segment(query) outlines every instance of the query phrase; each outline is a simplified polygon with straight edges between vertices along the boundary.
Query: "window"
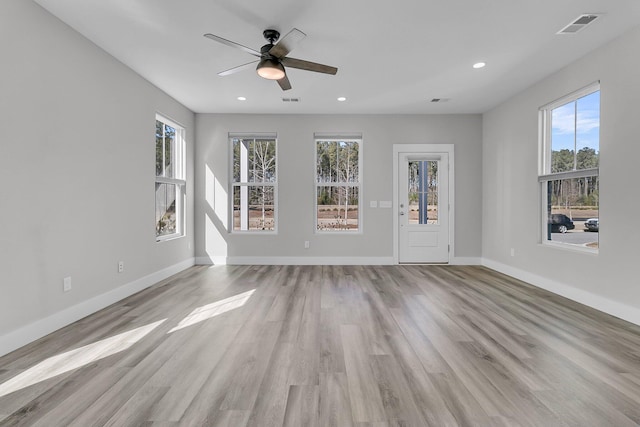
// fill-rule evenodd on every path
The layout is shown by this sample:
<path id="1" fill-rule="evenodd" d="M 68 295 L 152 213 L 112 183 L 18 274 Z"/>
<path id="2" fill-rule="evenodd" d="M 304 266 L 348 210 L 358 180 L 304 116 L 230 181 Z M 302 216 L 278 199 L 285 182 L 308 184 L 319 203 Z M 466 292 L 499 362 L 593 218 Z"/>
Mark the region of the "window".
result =
<path id="1" fill-rule="evenodd" d="M 316 136 L 316 228 L 317 232 L 348 232 L 361 231 L 361 220 L 359 207 L 361 203 L 361 179 L 362 140 L 360 136 L 347 138 L 323 137 Z"/>
<path id="2" fill-rule="evenodd" d="M 186 183 L 185 179 L 184 152 L 184 128 L 157 114 L 156 119 L 156 167 L 155 190 L 156 234 L 156 240 L 160 241 L 184 235 L 184 203 Z"/>
<path id="3" fill-rule="evenodd" d="M 408 221 L 409 224 L 439 224 L 438 215 L 438 209 L 439 205 L 438 200 L 438 160 L 410 160 L 408 163 L 408 171 L 409 175 L 408 180 L 409 187 L 408 192 L 409 201 L 408 212 L 409 216 Z"/>
<path id="4" fill-rule="evenodd" d="M 542 241 L 597 250 L 599 239 L 599 160 L 600 96 L 599 84 L 594 84 L 541 108 L 540 112 L 542 144 L 539 179 L 542 197 L 543 226 Z"/>
<path id="5" fill-rule="evenodd" d="M 277 169 L 276 135 L 261 135 L 257 136 L 239 135 L 230 135 L 229 139 L 232 147 L 232 169 L 233 173 L 231 194 L 233 199 L 232 231 L 247 232 L 276 231 Z"/>

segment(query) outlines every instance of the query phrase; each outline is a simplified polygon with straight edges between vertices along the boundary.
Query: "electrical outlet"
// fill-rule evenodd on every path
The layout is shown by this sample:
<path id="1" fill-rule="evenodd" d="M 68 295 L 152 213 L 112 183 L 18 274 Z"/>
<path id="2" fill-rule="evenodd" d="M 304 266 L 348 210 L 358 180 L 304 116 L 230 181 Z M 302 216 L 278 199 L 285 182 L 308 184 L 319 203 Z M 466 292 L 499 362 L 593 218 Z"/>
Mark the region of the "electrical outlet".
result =
<path id="1" fill-rule="evenodd" d="M 63 291 L 66 292 L 70 291 L 72 288 L 71 281 L 71 277 L 69 276 L 70 277 L 65 277 L 63 280 Z"/>
<path id="2" fill-rule="evenodd" d="M 310 242 L 309 241 L 305 241 L 304 243 L 304 247 L 305 249 L 309 249 L 310 245 Z"/>
<path id="3" fill-rule="evenodd" d="M 118 272 L 121 273 L 124 271 L 124 263 L 123 261 L 119 261 L 118 264 Z"/>

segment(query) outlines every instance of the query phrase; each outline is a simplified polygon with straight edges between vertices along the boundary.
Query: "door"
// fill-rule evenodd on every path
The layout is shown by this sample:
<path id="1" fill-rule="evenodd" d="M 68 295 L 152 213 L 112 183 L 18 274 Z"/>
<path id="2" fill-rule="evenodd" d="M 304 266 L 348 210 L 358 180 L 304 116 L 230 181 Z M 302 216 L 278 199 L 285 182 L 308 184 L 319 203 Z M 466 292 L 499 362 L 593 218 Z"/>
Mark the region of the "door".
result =
<path id="1" fill-rule="evenodd" d="M 400 153 L 398 155 L 397 181 L 398 221 L 398 263 L 449 263 L 449 156 L 447 152 L 435 153 Z"/>

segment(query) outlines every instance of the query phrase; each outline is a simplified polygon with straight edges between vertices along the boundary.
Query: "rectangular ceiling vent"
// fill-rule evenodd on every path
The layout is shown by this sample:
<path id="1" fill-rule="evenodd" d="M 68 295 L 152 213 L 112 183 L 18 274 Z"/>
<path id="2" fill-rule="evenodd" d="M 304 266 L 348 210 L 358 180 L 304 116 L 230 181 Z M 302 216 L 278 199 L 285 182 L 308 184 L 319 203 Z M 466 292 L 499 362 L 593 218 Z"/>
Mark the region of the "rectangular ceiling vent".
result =
<path id="1" fill-rule="evenodd" d="M 300 98 L 282 98 L 282 101 L 285 102 L 300 102 Z"/>
<path id="2" fill-rule="evenodd" d="M 449 101 L 449 98 L 434 98 L 429 102 L 436 103 L 441 103 Z"/>
<path id="3" fill-rule="evenodd" d="M 557 34 L 574 34 L 580 31 L 597 19 L 601 15 L 597 14 L 582 14 L 572 22 L 559 31 Z"/>

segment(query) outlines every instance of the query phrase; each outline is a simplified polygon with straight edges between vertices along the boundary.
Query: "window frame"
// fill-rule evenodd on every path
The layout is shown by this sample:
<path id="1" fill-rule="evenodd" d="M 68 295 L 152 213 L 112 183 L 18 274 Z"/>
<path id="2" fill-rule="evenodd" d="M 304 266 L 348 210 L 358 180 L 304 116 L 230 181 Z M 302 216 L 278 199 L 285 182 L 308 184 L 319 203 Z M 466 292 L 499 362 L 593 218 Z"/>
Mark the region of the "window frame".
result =
<path id="1" fill-rule="evenodd" d="M 155 178 L 155 188 L 159 184 L 167 184 L 175 186 L 175 193 L 176 232 L 169 234 L 164 234 L 158 235 L 156 217 L 156 242 L 162 242 L 182 237 L 186 235 L 185 213 L 186 205 L 186 137 L 186 131 L 185 127 L 161 114 L 157 112 L 155 116 L 156 121 L 175 129 L 175 136 L 173 146 L 171 152 L 174 157 L 171 162 L 172 168 L 174 166 L 173 177 L 159 176 L 156 171 Z M 154 196 L 155 211 L 157 216 L 157 192 Z"/>
<path id="2" fill-rule="evenodd" d="M 352 235 L 363 234 L 364 225 L 363 220 L 363 173 L 364 143 L 362 134 L 347 134 L 343 135 L 337 134 L 328 134 L 314 133 L 314 172 L 313 176 L 314 184 L 313 190 L 314 204 L 314 233 L 320 235 Z M 320 230 L 318 226 L 318 187 L 357 187 L 358 191 L 358 230 L 341 229 L 333 230 Z M 318 176 L 317 172 L 318 162 L 318 141 L 329 142 L 354 142 L 358 143 L 358 180 L 357 184 L 346 182 L 330 182 L 322 183 L 318 182 Z"/>
<path id="3" fill-rule="evenodd" d="M 599 179 L 599 163 L 597 168 L 580 169 L 558 172 L 551 172 L 552 162 L 552 114 L 553 110 L 592 94 L 600 91 L 600 81 L 596 81 L 582 88 L 568 94 L 539 108 L 539 144 L 538 179 L 540 215 L 539 222 L 540 226 L 539 239 L 540 244 L 553 247 L 587 253 L 598 254 L 598 248 L 591 248 L 563 242 L 553 241 L 549 238 L 549 216 L 548 185 L 551 181 L 566 180 L 593 177 Z M 598 156 L 600 153 L 600 137 L 598 143 Z M 577 147 L 573 147 L 575 154 L 577 154 Z M 599 129 L 600 125 L 601 114 L 599 114 Z M 601 101 L 598 107 L 601 113 Z M 573 132 L 577 132 L 577 124 Z"/>
<path id="4" fill-rule="evenodd" d="M 228 134 L 229 160 L 229 222 L 228 227 L 229 233 L 241 235 L 241 234 L 258 235 L 273 235 L 278 233 L 278 213 L 279 209 L 278 192 L 279 169 L 278 165 L 279 161 L 279 146 L 277 133 L 272 132 L 256 133 L 240 133 L 234 132 Z M 234 156 L 233 139 L 247 139 L 260 140 L 267 140 L 272 139 L 275 144 L 275 181 L 252 182 L 250 181 L 244 182 L 234 182 Z M 273 230 L 250 229 L 244 230 L 238 229 L 234 229 L 234 191 L 236 187 L 264 187 L 262 186 L 273 187 Z"/>

